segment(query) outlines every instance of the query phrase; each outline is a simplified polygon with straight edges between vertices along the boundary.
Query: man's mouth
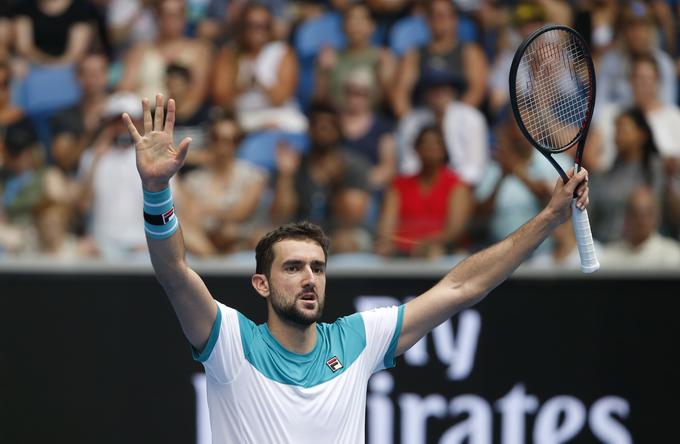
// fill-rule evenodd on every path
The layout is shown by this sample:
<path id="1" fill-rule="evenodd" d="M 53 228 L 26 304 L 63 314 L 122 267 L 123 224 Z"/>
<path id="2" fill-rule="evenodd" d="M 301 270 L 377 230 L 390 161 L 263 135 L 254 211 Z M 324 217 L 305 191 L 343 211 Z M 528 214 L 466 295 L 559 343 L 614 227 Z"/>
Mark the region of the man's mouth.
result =
<path id="1" fill-rule="evenodd" d="M 299 298 L 305 301 L 314 301 L 318 298 L 317 297 L 316 293 L 312 291 L 307 291 L 309 292 L 303 292 Z"/>

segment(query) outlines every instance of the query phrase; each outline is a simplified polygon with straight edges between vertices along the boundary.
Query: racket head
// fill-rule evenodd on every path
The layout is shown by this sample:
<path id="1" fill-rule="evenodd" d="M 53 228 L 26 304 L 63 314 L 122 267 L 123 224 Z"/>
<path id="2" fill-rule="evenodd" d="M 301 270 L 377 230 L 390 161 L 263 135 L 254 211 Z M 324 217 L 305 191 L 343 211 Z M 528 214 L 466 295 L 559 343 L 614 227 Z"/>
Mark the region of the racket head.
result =
<path id="1" fill-rule="evenodd" d="M 594 109 L 596 88 L 594 66 L 586 43 L 576 31 L 568 27 L 559 25 L 546 25 L 533 33 L 522 43 L 516 52 L 511 67 L 509 81 L 511 106 L 516 120 L 523 134 L 534 146 L 545 154 L 560 153 L 570 148 L 577 143 L 580 143 L 576 156 L 577 164 L 580 164 L 583 147 Z"/>

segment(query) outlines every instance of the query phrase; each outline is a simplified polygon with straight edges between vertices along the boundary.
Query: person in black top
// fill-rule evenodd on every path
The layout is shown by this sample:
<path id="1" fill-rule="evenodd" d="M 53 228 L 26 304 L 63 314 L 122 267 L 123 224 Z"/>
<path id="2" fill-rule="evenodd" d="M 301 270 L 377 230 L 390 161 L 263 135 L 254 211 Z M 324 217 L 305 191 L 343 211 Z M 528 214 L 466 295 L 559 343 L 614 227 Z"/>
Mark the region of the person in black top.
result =
<path id="1" fill-rule="evenodd" d="M 16 45 L 18 53 L 33 63 L 44 64 L 62 64 L 73 63 L 79 60 L 87 51 L 93 36 L 93 31 L 89 23 L 93 18 L 88 4 L 83 0 L 24 0 L 17 6 L 15 15 L 16 33 Z"/>

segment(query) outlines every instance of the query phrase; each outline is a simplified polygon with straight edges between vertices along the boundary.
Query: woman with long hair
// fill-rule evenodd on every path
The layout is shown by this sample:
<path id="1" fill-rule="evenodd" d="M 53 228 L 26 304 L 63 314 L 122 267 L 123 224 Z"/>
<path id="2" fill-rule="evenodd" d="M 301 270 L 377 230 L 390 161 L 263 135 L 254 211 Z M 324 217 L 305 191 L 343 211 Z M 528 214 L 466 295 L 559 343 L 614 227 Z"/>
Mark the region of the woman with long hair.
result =
<path id="1" fill-rule="evenodd" d="M 591 204 L 590 216 L 594 237 L 603 242 L 615 241 L 621 237 L 627 197 L 633 189 L 643 186 L 652 187 L 660 203 L 664 171 L 652 132 L 643 112 L 635 107 L 622 112 L 617 118 L 615 135 L 616 155 L 613 166 L 606 172 L 599 174 L 593 174 L 591 188 Z"/>
<path id="2" fill-rule="evenodd" d="M 254 3 L 248 5 L 243 9 L 237 32 L 236 42 L 223 48 L 217 57 L 213 85 L 213 99 L 215 103 L 235 113 L 240 126 L 247 132 L 268 129 L 279 129 L 291 132 L 304 132 L 307 128 L 307 121 L 299 109 L 294 98 L 298 79 L 298 66 L 294 52 L 285 42 L 274 40 L 272 14 L 265 6 Z"/>
<path id="3" fill-rule="evenodd" d="M 385 198 L 379 229 L 379 237 L 376 247 L 378 253 L 384 255 L 399 255 L 434 258 L 443 255 L 452 250 L 460 251 L 473 206 L 470 189 L 448 166 L 448 156 L 441 131 L 436 127 L 425 127 L 418 135 L 415 145 L 421 164 L 421 170 L 416 175 L 398 177 L 389 189 Z"/>

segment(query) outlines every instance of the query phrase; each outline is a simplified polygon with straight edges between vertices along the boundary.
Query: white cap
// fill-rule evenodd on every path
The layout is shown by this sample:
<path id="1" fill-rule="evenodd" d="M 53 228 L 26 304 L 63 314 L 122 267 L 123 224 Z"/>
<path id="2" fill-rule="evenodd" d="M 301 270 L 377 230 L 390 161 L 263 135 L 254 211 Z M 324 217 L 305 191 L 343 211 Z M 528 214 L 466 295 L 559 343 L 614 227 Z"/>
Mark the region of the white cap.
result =
<path id="1" fill-rule="evenodd" d="M 123 113 L 127 113 L 132 119 L 141 119 L 143 114 L 141 102 L 140 98 L 132 92 L 118 92 L 109 96 L 103 112 L 103 117 L 107 119 L 120 117 Z"/>

